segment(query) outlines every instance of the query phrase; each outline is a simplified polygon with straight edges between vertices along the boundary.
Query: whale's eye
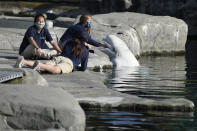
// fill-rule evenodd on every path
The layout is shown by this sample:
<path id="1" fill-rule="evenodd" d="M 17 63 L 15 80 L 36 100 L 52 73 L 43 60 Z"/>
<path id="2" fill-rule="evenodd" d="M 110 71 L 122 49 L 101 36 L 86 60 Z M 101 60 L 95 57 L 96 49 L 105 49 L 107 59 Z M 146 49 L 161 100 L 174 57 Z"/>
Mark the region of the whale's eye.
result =
<path id="1" fill-rule="evenodd" d="M 120 32 L 117 32 L 118 35 L 119 33 L 119 35 L 124 33 Z"/>

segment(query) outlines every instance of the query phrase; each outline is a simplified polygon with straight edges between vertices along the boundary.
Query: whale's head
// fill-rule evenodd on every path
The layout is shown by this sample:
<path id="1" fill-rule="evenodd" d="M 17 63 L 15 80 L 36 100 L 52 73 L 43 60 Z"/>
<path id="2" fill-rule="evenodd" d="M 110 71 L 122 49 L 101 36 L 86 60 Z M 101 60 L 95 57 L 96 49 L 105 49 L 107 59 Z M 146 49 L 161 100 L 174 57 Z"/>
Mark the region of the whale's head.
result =
<path id="1" fill-rule="evenodd" d="M 139 66 L 139 63 L 135 57 L 132 53 L 127 46 L 124 41 L 121 40 L 121 39 L 114 35 L 107 35 L 106 38 L 103 39 L 104 43 L 105 44 L 106 44 L 108 48 L 102 48 L 101 51 L 102 51 L 108 55 L 116 68 L 124 66 Z"/>

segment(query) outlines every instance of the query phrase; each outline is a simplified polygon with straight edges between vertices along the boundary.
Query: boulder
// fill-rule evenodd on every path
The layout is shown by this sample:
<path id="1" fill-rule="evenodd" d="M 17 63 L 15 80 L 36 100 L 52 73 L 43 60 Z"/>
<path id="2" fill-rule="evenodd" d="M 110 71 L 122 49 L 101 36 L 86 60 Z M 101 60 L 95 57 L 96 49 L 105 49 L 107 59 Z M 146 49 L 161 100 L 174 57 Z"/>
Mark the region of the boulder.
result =
<path id="1" fill-rule="evenodd" d="M 74 24 L 74 20 L 76 20 L 74 18 L 64 17 L 58 17 L 58 18 L 54 20 L 54 26 L 62 27 L 67 28 Z"/>
<path id="2" fill-rule="evenodd" d="M 84 131 L 85 127 L 85 116 L 84 112 L 79 105 L 72 95 L 71 95 L 64 90 L 59 88 L 51 88 L 35 86 L 30 85 L 26 86 L 22 85 L 9 85 L 1 84 L 0 87 L 0 113 L 8 119 L 4 119 L 9 126 L 14 129 L 22 129 L 35 130 L 52 128 L 54 129 L 58 129 L 62 128 L 67 130 L 65 131 Z"/>
<path id="3" fill-rule="evenodd" d="M 24 77 L 22 77 L 22 79 L 21 83 L 24 84 L 36 85 L 43 86 L 48 86 L 48 82 L 39 74 L 41 73 L 38 73 L 38 72 L 31 69 L 23 69 L 24 73 Z"/>
<path id="4" fill-rule="evenodd" d="M 138 55 L 147 53 L 158 52 L 160 53 L 165 52 L 180 52 L 185 50 L 185 44 L 187 39 L 188 27 L 186 23 L 183 20 L 172 17 L 166 16 L 154 16 L 143 14 L 133 13 L 129 12 L 126 12 L 122 13 L 113 13 L 105 14 L 93 15 L 92 30 L 92 38 L 94 38 L 102 43 L 102 39 L 106 37 L 106 35 L 111 34 L 119 36 L 128 46 L 133 53 L 134 55 Z"/>
<path id="5" fill-rule="evenodd" d="M 7 118 L 5 116 L 1 115 L 0 116 L 0 130 L 3 131 L 13 131 L 11 127 L 9 127 L 6 121 Z"/>
<path id="6" fill-rule="evenodd" d="M 4 16 L 0 16 L 0 38 L 1 40 L 0 45 L 1 49 L 18 50 L 21 43 L 23 39 L 24 35 L 26 31 L 29 26 L 33 25 L 33 18 L 29 17 L 23 18 L 25 17 L 14 17 Z"/>
<path id="7" fill-rule="evenodd" d="M 9 28 L 0 28 L 0 38 L 1 40 L 0 45 L 1 49 L 5 49 L 18 50 L 23 38 L 24 33 L 25 35 L 25 30 L 23 29 L 14 29 L 14 31 L 13 33 L 13 29 Z"/>
<path id="8" fill-rule="evenodd" d="M 99 49 L 95 47 L 93 48 L 94 52 L 95 53 L 91 53 L 89 54 L 88 65 L 87 65 L 89 69 L 98 70 L 105 68 L 112 68 L 113 64 L 110 60 L 108 56 L 109 55 L 107 55 L 99 50 L 100 48 Z"/>
<path id="9" fill-rule="evenodd" d="M 133 5 L 132 6 L 130 9 L 130 11 L 154 15 L 169 16 L 175 17 L 181 19 L 182 19 L 188 24 L 189 28 L 189 35 L 197 35 L 197 24 L 196 26 L 197 20 L 197 1 L 195 0 L 162 0 L 158 1 L 152 0 L 132 0 Z"/>

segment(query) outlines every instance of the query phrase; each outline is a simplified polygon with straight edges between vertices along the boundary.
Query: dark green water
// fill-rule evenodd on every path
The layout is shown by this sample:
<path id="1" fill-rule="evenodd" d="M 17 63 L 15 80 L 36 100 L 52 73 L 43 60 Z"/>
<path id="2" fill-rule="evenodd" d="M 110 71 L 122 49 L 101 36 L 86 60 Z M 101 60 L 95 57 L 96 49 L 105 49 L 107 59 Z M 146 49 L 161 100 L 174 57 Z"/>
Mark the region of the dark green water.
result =
<path id="1" fill-rule="evenodd" d="M 109 88 L 125 93 L 139 96 L 139 97 L 155 99 L 159 100 L 169 98 L 186 98 L 192 100 L 196 105 L 197 101 L 197 80 L 195 77 L 195 70 L 188 66 L 184 56 L 174 56 L 169 57 L 144 57 L 139 60 L 141 65 L 139 68 L 124 68 L 117 70 L 112 73 L 112 78 L 110 79 Z M 154 111 L 142 112 L 135 112 L 129 111 L 123 112 L 115 110 L 111 111 L 100 111 L 90 110 L 86 111 L 87 119 L 87 131 L 197 131 L 197 112 L 158 112 Z M 186 69 L 189 70 L 191 71 L 186 71 Z M 197 71 L 196 74 L 197 77 Z"/>

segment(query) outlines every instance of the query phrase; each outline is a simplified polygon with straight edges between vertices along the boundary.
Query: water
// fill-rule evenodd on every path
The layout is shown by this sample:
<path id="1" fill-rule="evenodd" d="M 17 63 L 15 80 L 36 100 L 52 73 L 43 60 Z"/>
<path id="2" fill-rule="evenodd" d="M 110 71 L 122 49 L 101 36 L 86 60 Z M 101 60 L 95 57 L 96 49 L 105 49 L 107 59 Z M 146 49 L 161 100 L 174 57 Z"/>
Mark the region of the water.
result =
<path id="1" fill-rule="evenodd" d="M 113 77 L 110 82 L 109 87 L 115 90 L 126 93 L 139 96 L 139 97 L 143 97 L 157 99 L 161 99 L 179 97 L 184 97 L 185 89 L 185 66 L 185 62 L 184 57 L 146 57 L 141 59 L 141 66 L 139 67 L 127 68 L 122 68 L 113 72 Z"/>
<path id="2" fill-rule="evenodd" d="M 141 65 L 140 67 L 128 68 L 122 68 L 118 70 L 113 71 L 112 76 L 110 79 L 109 88 L 125 93 L 139 96 L 140 97 L 154 99 L 159 100 L 169 98 L 186 98 L 192 100 L 196 105 L 197 96 L 197 92 L 196 88 L 197 84 L 197 79 L 192 79 L 195 75 L 195 71 L 191 70 L 191 72 L 186 71 L 186 66 L 188 71 L 192 67 L 188 67 L 185 60 L 185 56 L 172 56 L 170 57 L 144 57 L 139 60 Z M 115 110 L 111 111 L 103 111 L 90 110 L 86 111 L 87 119 L 87 131 L 197 131 L 197 112 L 162 112 L 156 111 L 138 112 L 126 111 L 123 112 Z M 191 78 L 191 74 L 193 75 Z"/>

